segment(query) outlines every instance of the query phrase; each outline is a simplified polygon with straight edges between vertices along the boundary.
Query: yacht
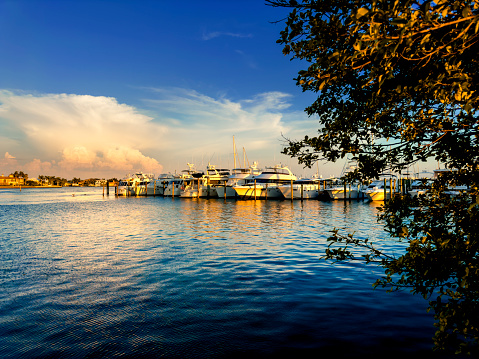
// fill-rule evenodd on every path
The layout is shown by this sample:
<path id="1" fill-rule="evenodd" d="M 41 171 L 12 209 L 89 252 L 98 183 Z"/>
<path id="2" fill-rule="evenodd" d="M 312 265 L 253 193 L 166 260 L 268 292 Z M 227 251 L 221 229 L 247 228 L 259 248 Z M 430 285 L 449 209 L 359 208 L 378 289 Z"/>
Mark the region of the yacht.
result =
<path id="1" fill-rule="evenodd" d="M 390 178 L 385 178 L 373 181 L 365 188 L 364 193 L 370 201 L 381 201 L 388 200 L 392 198 L 391 193 L 396 193 L 396 180 L 392 178 L 393 176 L 388 177 Z"/>
<path id="2" fill-rule="evenodd" d="M 307 178 L 294 181 L 292 185 L 290 184 L 285 184 L 278 186 L 278 188 L 286 199 L 318 199 L 320 195 L 321 189 L 321 182 L 320 178 L 306 179 Z"/>
<path id="3" fill-rule="evenodd" d="M 121 179 L 120 178 L 117 188 L 117 196 L 130 196 L 134 194 L 132 190 L 133 184 L 133 179 L 131 175 L 128 175 Z"/>
<path id="4" fill-rule="evenodd" d="M 227 169 L 216 168 L 216 166 L 208 163 L 206 174 L 201 177 L 200 181 L 196 180 L 197 185 L 199 183 L 199 191 L 197 188 L 197 197 L 199 192 L 199 197 L 218 197 L 217 188 L 220 186 L 224 186 L 227 182 L 231 172 Z"/>
<path id="5" fill-rule="evenodd" d="M 331 200 L 340 200 L 357 199 L 364 198 L 363 190 L 363 186 L 359 182 L 347 183 L 345 184 L 344 182 L 334 186 L 325 190 Z"/>
<path id="6" fill-rule="evenodd" d="M 277 165 L 273 167 L 267 167 L 263 172 L 252 179 L 252 182 L 244 185 L 237 185 L 233 186 L 238 196 L 243 199 L 257 198 L 264 199 L 269 199 L 273 198 L 278 199 L 285 199 L 278 187 L 283 184 L 287 184 L 297 180 L 297 177 L 292 173 L 288 167 L 280 165 Z"/>
<path id="7" fill-rule="evenodd" d="M 194 169 L 194 164 L 187 163 L 188 169 L 181 171 L 181 173 L 173 178 L 169 180 L 164 192 L 164 196 L 178 197 L 182 195 L 182 194 L 185 189 L 185 182 L 195 177 L 192 176 L 201 176 L 204 174 L 201 172 L 199 172 Z"/>
<path id="8" fill-rule="evenodd" d="M 141 196 L 154 195 L 156 190 L 155 185 L 155 180 L 153 174 L 145 174 L 142 172 L 137 172 L 133 175 L 127 175 L 124 179 L 120 180 L 117 191 L 117 195 L 122 196 Z"/>
<path id="9" fill-rule="evenodd" d="M 253 178 L 261 173 L 261 170 L 257 166 L 257 162 L 254 162 L 250 167 L 246 168 L 234 168 L 226 183 L 222 186 L 220 185 L 216 186 L 217 196 L 220 198 L 236 198 L 237 194 L 233 186 L 238 185 L 244 185 L 253 180 Z"/>
<path id="10" fill-rule="evenodd" d="M 361 183 L 357 181 L 350 183 L 345 183 L 344 180 L 325 190 L 331 200 L 340 200 L 357 199 L 363 197 L 362 187 Z M 353 172 L 357 169 L 357 161 L 353 159 L 350 159 L 345 162 L 341 173 L 340 178 L 344 179 L 347 174 Z"/>
<path id="11" fill-rule="evenodd" d="M 407 192 L 411 197 L 416 197 L 416 196 L 425 194 L 427 190 L 431 187 L 432 183 L 432 181 L 428 179 L 420 179 L 412 181 L 411 185 L 411 189 Z"/>
<path id="12" fill-rule="evenodd" d="M 182 191 L 181 192 L 180 197 L 187 198 L 191 198 L 208 197 L 208 182 L 206 177 L 202 174 L 194 174 L 189 178 L 185 178 L 183 181 Z"/>
<path id="13" fill-rule="evenodd" d="M 156 193 L 159 195 L 163 196 L 165 191 L 170 181 L 174 178 L 173 174 L 169 173 L 164 173 L 166 174 L 160 174 L 156 180 Z"/>
<path id="14" fill-rule="evenodd" d="M 134 174 L 136 177 L 133 182 L 133 190 L 135 196 L 151 196 L 156 194 L 155 191 L 156 190 L 155 185 L 155 179 L 153 174 L 146 174 L 139 172 Z"/>
<path id="15" fill-rule="evenodd" d="M 470 190 L 468 186 L 464 185 L 453 184 L 449 184 L 444 192 L 446 194 L 452 197 L 455 197 L 467 192 Z M 437 169 L 433 171 L 435 180 L 446 173 L 454 172 L 458 170 L 456 169 L 450 169 L 446 168 L 444 169 Z"/>

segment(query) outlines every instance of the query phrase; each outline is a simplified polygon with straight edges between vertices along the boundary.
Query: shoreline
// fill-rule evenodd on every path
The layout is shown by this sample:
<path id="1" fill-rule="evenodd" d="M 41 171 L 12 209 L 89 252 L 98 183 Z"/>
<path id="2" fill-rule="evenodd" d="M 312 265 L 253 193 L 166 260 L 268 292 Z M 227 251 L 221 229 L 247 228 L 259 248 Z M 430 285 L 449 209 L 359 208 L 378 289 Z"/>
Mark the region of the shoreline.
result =
<path id="1" fill-rule="evenodd" d="M 32 186 L 24 185 L 26 186 L 10 185 L 0 185 L 0 190 L 5 189 L 16 189 L 35 188 L 43 188 L 47 189 L 52 188 L 61 188 L 64 186 Z"/>

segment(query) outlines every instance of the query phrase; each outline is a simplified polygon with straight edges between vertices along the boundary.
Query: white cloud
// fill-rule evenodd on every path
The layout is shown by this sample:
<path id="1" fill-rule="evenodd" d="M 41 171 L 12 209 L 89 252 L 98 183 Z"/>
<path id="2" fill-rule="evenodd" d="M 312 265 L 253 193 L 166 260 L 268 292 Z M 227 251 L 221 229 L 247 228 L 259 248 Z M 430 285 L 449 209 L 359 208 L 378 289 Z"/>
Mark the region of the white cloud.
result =
<path id="1" fill-rule="evenodd" d="M 28 164 L 35 170 L 55 170 L 65 174 L 80 171 L 91 174 L 107 169 L 120 174 L 131 170 L 133 165 L 139 166 L 145 165 L 161 173 L 162 166 L 156 160 L 142 153 L 156 147 L 156 139 L 162 136 L 167 131 L 165 127 L 153 122 L 151 117 L 142 114 L 134 107 L 119 103 L 113 98 L 98 96 L 57 94 L 35 95 L 20 95 L 5 91 L 0 91 L 0 119 L 20 138 L 16 144 L 16 150 L 23 153 L 21 157 L 38 156 L 47 160 Z M 129 162 L 110 155 L 120 148 L 126 154 L 133 153 L 134 160 Z M 13 147 L 11 141 L 8 146 Z"/>
<path id="2" fill-rule="evenodd" d="M 15 159 L 15 157 L 11 155 L 7 152 L 6 152 L 4 157 L 6 160 Z"/>
<path id="3" fill-rule="evenodd" d="M 66 94 L 52 94 L 32 95 L 0 91 L 0 126 L 9 130 L 1 134 L 9 141 L 0 141 L 0 151 L 7 151 L 9 158 L 5 157 L 0 163 L 16 161 L 13 170 L 25 170 L 32 177 L 40 174 L 61 176 L 66 178 L 79 177 L 118 177 L 137 170 L 158 174 L 164 171 L 183 170 L 187 162 L 193 162 L 202 170 L 209 160 L 219 166 L 231 167 L 233 162 L 232 139 L 234 134 L 240 154 L 243 146 L 251 162 L 257 159 L 262 166 L 274 164 L 281 161 L 292 166 L 296 161 L 280 154 L 282 146 L 282 135 L 293 138 L 301 138 L 316 131 L 317 123 L 301 112 L 290 111 L 290 95 L 278 92 L 268 92 L 246 99 L 234 100 L 222 95 L 212 97 L 192 90 L 176 88 L 149 89 L 143 105 L 149 116 L 132 106 L 118 103 L 116 99 L 110 97 Z"/>

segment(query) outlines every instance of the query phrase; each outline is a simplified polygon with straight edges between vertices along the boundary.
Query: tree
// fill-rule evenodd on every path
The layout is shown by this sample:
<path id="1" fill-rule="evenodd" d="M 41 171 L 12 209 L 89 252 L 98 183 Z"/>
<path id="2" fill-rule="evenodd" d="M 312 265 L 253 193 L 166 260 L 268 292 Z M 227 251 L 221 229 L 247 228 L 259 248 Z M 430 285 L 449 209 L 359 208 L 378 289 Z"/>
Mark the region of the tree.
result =
<path id="1" fill-rule="evenodd" d="M 14 176 L 12 177 L 18 178 L 22 178 L 26 181 L 28 178 L 28 174 L 26 174 L 22 171 L 15 171 L 12 175 Z"/>
<path id="2" fill-rule="evenodd" d="M 374 284 L 394 290 L 406 288 L 427 298 L 435 316 L 437 329 L 434 339 L 435 349 L 451 349 L 468 354 L 477 349 L 479 337 L 479 192 L 479 123 L 478 119 L 479 83 L 479 3 L 475 1 L 378 0 L 374 1 L 332 0 L 267 0 L 268 5 L 291 8 L 278 42 L 283 45 L 283 54 L 308 62 L 307 69 L 300 71 L 295 81 L 305 91 L 312 91 L 318 94 L 316 101 L 305 109 L 308 115 L 318 117 L 320 126 L 317 135 L 299 140 L 289 139 L 282 153 L 298 158 L 300 163 L 310 166 L 319 160 L 333 161 L 352 155 L 358 160 L 358 169 L 349 176 L 364 179 L 376 178 L 383 172 L 401 172 L 416 162 L 434 159 L 443 163 L 452 170 L 438 178 L 424 196 L 413 198 L 406 196 L 394 198 L 383 206 L 380 218 L 391 235 L 409 244 L 403 256 L 395 257 L 383 252 L 367 241 L 359 241 L 352 236 L 333 231 L 325 258 L 340 260 L 362 259 L 369 263 L 374 261 L 385 268 L 385 275 Z M 446 193 L 449 186 L 465 184 L 470 190 L 465 194 L 452 197 Z M 368 254 L 361 254 L 360 249 L 366 249 Z"/>

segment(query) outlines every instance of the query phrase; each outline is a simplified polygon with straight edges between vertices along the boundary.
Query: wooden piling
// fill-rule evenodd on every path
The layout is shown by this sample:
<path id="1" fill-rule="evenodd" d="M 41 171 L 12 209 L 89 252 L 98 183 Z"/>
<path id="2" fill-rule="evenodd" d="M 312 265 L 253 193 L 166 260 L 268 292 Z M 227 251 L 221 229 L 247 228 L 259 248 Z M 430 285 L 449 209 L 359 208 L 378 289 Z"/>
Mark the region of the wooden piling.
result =
<path id="1" fill-rule="evenodd" d="M 291 202 L 294 198 L 293 191 L 293 180 L 291 180 Z"/>
<path id="2" fill-rule="evenodd" d="M 254 181 L 254 200 L 256 200 L 256 178 Z"/>
<path id="3" fill-rule="evenodd" d="M 384 201 L 386 201 L 387 197 L 387 181 L 385 177 L 384 179 Z"/>

